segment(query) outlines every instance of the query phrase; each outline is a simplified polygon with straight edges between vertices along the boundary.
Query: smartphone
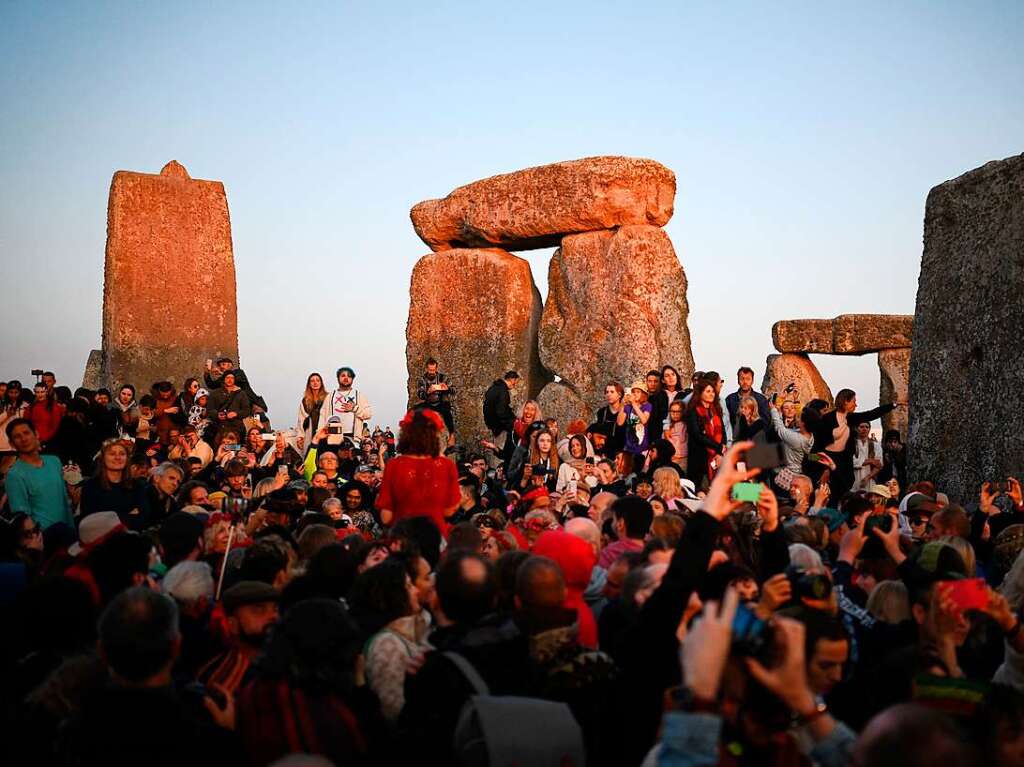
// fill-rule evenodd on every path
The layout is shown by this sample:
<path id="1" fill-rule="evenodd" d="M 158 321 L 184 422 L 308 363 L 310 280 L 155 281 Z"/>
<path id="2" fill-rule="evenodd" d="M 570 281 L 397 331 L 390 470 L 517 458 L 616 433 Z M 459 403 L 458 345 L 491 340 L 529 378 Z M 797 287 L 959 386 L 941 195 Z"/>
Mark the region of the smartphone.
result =
<path id="1" fill-rule="evenodd" d="M 238 453 L 241 449 L 241 444 L 231 443 L 229 444 L 224 444 L 223 447 L 226 451 Z"/>
<path id="2" fill-rule="evenodd" d="M 261 437 L 263 441 L 276 441 L 276 434 L 272 433 L 262 433 Z"/>
<path id="3" fill-rule="evenodd" d="M 776 468 L 784 464 L 783 448 L 781 443 L 771 443 L 763 441 L 757 441 L 753 447 L 746 451 L 745 462 L 748 469 L 759 469 L 766 470 Z"/>
<path id="4" fill-rule="evenodd" d="M 277 473 L 286 475 L 289 473 L 289 469 L 287 465 L 283 464 L 278 466 Z"/>
<path id="5" fill-rule="evenodd" d="M 761 494 L 765 486 L 761 483 L 745 482 L 734 484 L 732 491 L 732 496 L 733 500 L 742 502 L 755 503 L 759 500 Z"/>
<path id="6" fill-rule="evenodd" d="M 246 475 L 246 477 L 244 483 L 244 487 L 251 489 L 252 487 L 252 479 L 251 475 Z"/>
<path id="7" fill-rule="evenodd" d="M 586 458 L 585 459 L 585 464 L 592 465 L 594 465 L 595 461 L 593 457 L 588 457 Z"/>
<path id="8" fill-rule="evenodd" d="M 767 639 L 768 623 L 760 619 L 750 608 L 743 604 L 738 604 L 732 624 L 732 646 L 740 655 L 757 655 L 763 648 Z"/>
<path id="9" fill-rule="evenodd" d="M 577 480 L 573 479 L 568 481 L 566 485 L 566 495 L 574 495 L 577 491 Z"/>
<path id="10" fill-rule="evenodd" d="M 980 610 L 986 607 L 988 603 L 988 596 L 984 580 L 980 578 L 940 581 L 936 584 L 945 591 L 961 611 L 972 610 Z"/>

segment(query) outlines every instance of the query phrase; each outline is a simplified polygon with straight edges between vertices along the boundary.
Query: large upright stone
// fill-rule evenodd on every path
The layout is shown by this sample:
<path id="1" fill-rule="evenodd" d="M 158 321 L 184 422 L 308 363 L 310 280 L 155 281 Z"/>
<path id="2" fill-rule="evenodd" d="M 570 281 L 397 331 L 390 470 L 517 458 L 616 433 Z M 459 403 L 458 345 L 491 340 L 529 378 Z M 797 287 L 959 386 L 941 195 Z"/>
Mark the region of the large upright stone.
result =
<path id="1" fill-rule="evenodd" d="M 565 435 L 569 422 L 580 419 L 590 424 L 594 413 L 594 407 L 589 403 L 585 401 L 572 389 L 563 383 L 552 381 L 543 387 L 537 398 L 537 402 L 545 418 L 555 418 L 559 421 L 560 434 Z"/>
<path id="2" fill-rule="evenodd" d="M 663 226 L 672 216 L 675 191 L 675 174 L 667 168 L 653 160 L 612 156 L 600 156 L 530 168 L 477 181 L 454 190 L 446 198 L 421 202 L 410 211 L 417 235 L 435 251 L 461 247 L 483 247 L 498 246 L 512 251 L 557 246 L 564 235 L 636 224 Z"/>
<path id="3" fill-rule="evenodd" d="M 777 350 L 784 353 L 812 353 L 850 355 L 859 355 L 892 348 L 905 348 L 910 346 L 913 322 L 913 317 L 909 315 L 849 314 L 830 319 L 805 319 L 776 322 L 772 329 L 773 341 Z"/>
<path id="4" fill-rule="evenodd" d="M 879 403 L 907 402 L 909 394 L 909 373 L 911 354 L 911 348 L 882 350 L 878 354 L 878 363 L 880 374 L 880 388 Z M 908 408 L 899 407 L 882 417 L 881 422 L 883 430 L 899 430 L 902 439 L 906 440 L 908 421 Z"/>
<path id="5" fill-rule="evenodd" d="M 603 231 L 567 236 L 552 258 L 549 267 L 549 289 L 538 336 L 541 361 L 547 370 L 559 377 L 581 402 L 592 408 L 603 404 L 602 390 L 608 381 L 615 380 L 626 386 L 650 370 L 668 362 L 677 368 L 683 381 L 688 381 L 694 369 L 687 323 L 686 277 L 665 231 L 653 226 L 625 226 L 614 232 Z"/>
<path id="6" fill-rule="evenodd" d="M 814 363 L 804 354 L 788 353 L 784 354 L 769 354 L 766 360 L 765 373 L 761 385 L 761 393 L 770 398 L 774 394 L 781 394 L 787 399 L 795 399 L 803 405 L 814 399 L 823 399 L 831 405 L 833 401 L 833 395 Z M 795 397 L 788 395 L 785 391 L 791 384 L 795 386 Z"/>
<path id="7" fill-rule="evenodd" d="M 180 386 L 185 378 L 202 372 L 205 359 L 222 355 L 238 360 L 236 289 L 230 222 L 225 191 L 222 182 L 191 179 L 183 166 L 171 160 L 158 175 L 124 171 L 115 172 L 109 193 L 101 352 L 98 374 L 96 360 L 91 357 L 87 376 L 113 387 L 128 382 L 144 390 L 157 380 L 169 380 Z"/>
<path id="8" fill-rule="evenodd" d="M 499 249 L 456 249 L 426 255 L 417 262 L 411 277 L 406 356 L 410 407 L 416 403 L 416 382 L 423 372 L 427 358 L 434 357 L 439 361 L 440 369 L 451 377 L 456 393 L 454 400 L 456 429 L 462 444 L 473 444 L 482 438 L 491 439 L 483 420 L 482 407 L 484 393 L 493 381 L 512 368 L 523 376 L 513 395 L 514 405 L 536 395 L 548 380 L 539 363 L 536 340 L 542 308 L 540 294 L 533 281 L 528 262 Z"/>
<path id="9" fill-rule="evenodd" d="M 964 502 L 975 500 L 982 481 L 1022 476 L 1024 469 L 1024 298 L 1024 154 L 992 162 L 933 188 L 927 198 L 924 227 L 924 247 L 918 288 L 910 372 L 909 472 L 911 481 L 930 479 L 952 498 Z"/>

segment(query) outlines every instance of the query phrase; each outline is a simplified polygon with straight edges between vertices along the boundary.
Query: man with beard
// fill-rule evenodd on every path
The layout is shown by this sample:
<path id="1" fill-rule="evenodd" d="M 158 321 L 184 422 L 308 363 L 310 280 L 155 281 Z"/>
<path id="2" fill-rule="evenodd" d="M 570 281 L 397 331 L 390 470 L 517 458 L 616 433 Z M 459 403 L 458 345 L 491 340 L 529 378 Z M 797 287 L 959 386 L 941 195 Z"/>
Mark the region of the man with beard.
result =
<path id="1" fill-rule="evenodd" d="M 271 585 L 257 581 L 241 581 L 225 591 L 223 597 L 223 604 L 227 622 L 229 649 L 210 660 L 197 674 L 197 680 L 205 686 L 220 685 L 228 693 L 234 694 L 250 680 L 250 665 L 262 648 L 265 639 L 278 618 L 278 593 Z"/>

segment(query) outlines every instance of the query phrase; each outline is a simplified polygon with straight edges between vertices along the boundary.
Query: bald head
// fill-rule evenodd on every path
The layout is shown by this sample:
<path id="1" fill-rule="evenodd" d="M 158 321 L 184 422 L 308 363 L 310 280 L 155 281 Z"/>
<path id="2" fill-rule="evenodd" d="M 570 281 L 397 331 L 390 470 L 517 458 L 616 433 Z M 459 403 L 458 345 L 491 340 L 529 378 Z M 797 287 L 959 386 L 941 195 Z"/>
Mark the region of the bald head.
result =
<path id="1" fill-rule="evenodd" d="M 582 539 L 591 545 L 596 554 L 600 550 L 601 537 L 600 529 L 591 519 L 583 517 L 576 517 L 567 521 L 564 527 L 565 532 Z"/>
<path id="2" fill-rule="evenodd" d="M 915 704 L 899 704 L 886 709 L 873 718 L 861 733 L 854 747 L 852 763 L 857 767 L 923 767 L 935 764 L 950 764 L 966 767 L 974 767 L 981 764 L 976 753 L 952 720 L 944 714 Z"/>
<path id="3" fill-rule="evenodd" d="M 589 517 L 596 522 L 603 519 L 611 505 L 617 498 L 615 494 L 608 492 L 600 492 L 591 498 L 589 509 Z"/>
<path id="4" fill-rule="evenodd" d="M 557 563 L 546 557 L 532 556 L 519 567 L 516 578 L 516 598 L 521 607 L 538 607 L 547 608 L 560 606 L 565 599 L 566 589 L 562 573 Z"/>

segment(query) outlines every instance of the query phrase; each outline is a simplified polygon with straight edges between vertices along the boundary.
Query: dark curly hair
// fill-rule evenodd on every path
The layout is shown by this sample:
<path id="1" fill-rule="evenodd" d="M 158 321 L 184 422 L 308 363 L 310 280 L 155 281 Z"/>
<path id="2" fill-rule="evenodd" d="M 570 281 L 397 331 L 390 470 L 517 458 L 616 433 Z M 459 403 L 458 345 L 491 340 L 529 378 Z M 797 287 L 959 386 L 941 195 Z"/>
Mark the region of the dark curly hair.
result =
<path id="1" fill-rule="evenodd" d="M 359 574 L 355 580 L 349 596 L 349 601 L 353 614 L 368 633 L 374 633 L 396 619 L 409 615 L 412 609 L 407 586 L 408 575 L 404 562 L 389 558 L 383 562 Z"/>
<path id="2" fill-rule="evenodd" d="M 302 600 L 289 608 L 271 634 L 262 656 L 258 658 L 255 665 L 260 676 L 272 678 L 285 678 L 293 687 L 314 693 L 347 693 L 355 689 L 354 672 L 355 661 L 362 648 L 363 638 L 358 626 L 339 601 L 332 599 L 313 598 Z"/>
<path id="3" fill-rule="evenodd" d="M 416 410 L 413 415 L 409 424 L 401 428 L 397 448 L 399 454 L 439 457 L 441 450 L 440 433 L 433 421 L 425 416 L 422 410 Z"/>

